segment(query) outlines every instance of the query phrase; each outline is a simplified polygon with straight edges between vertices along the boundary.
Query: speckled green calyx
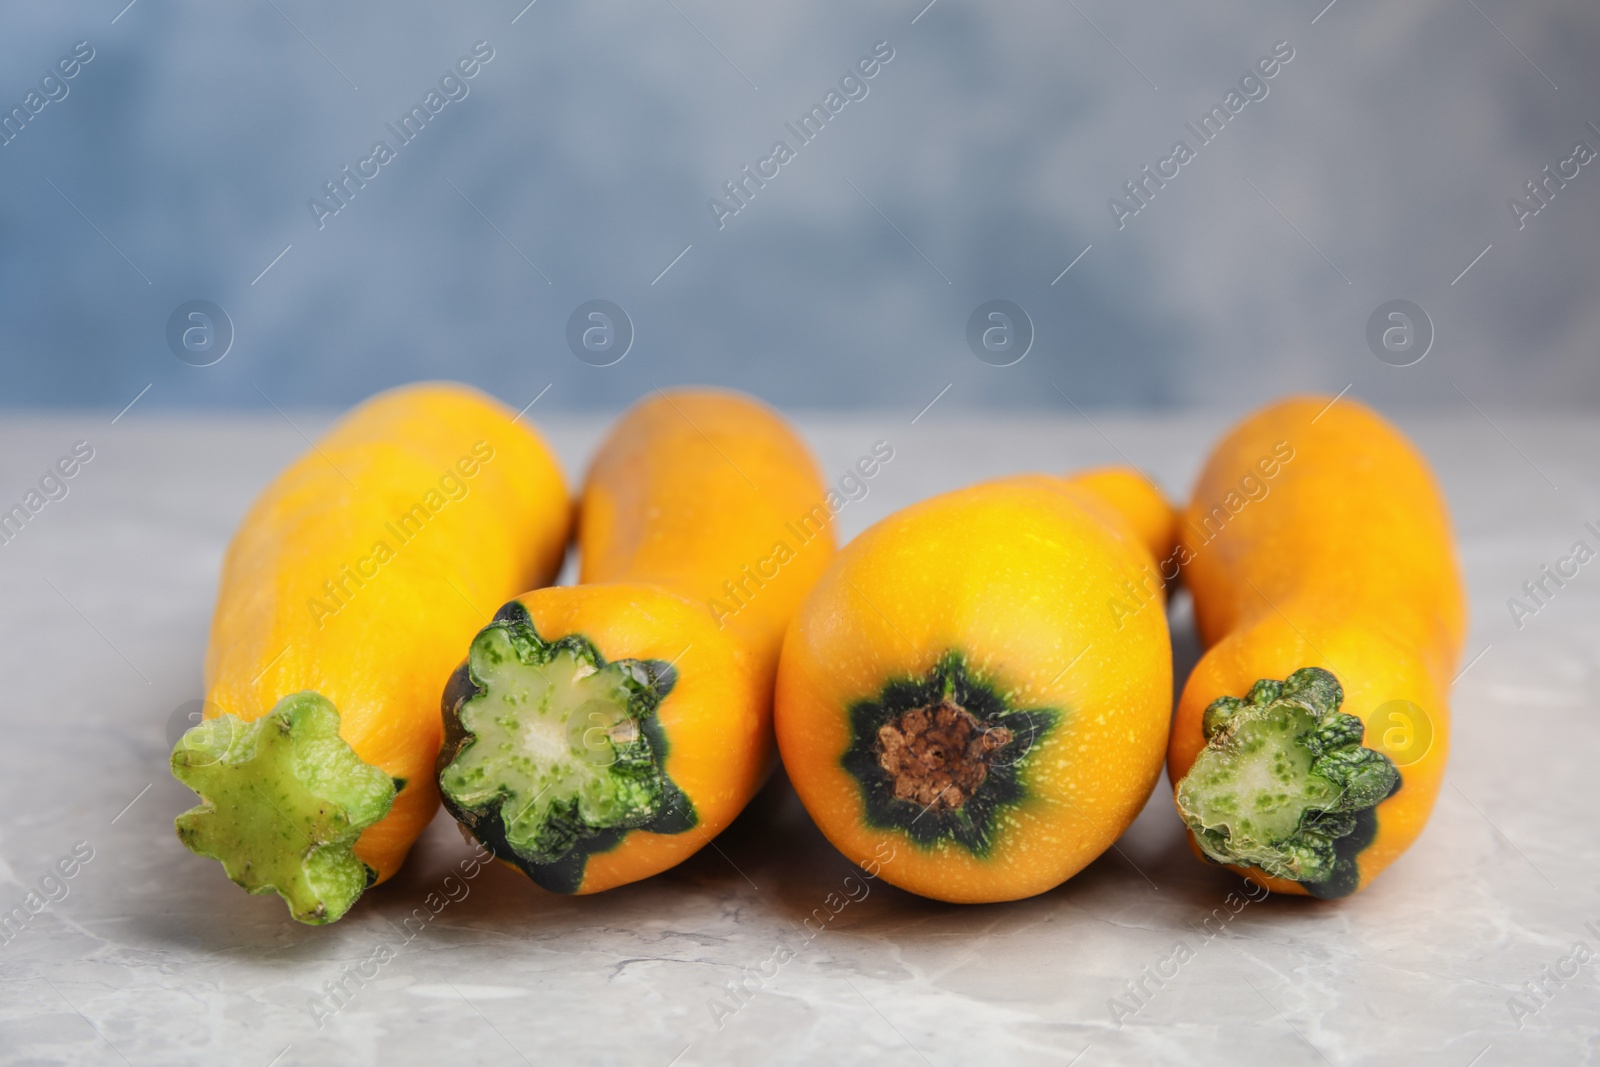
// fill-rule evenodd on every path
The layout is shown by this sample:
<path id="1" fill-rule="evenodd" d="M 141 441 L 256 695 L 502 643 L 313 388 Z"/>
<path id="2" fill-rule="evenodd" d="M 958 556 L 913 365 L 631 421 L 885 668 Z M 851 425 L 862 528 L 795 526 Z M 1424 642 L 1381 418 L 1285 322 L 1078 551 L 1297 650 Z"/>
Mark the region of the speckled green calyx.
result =
<path id="1" fill-rule="evenodd" d="M 447 688 L 444 701 L 446 740 L 438 761 L 440 790 L 451 813 L 497 854 L 516 863 L 540 885 L 562 893 L 579 889 L 588 856 L 614 847 L 633 829 L 676 834 L 696 825 L 693 807 L 664 771 L 667 742 L 654 714 L 677 677 L 670 665 L 650 660 L 605 660 L 591 642 L 577 634 L 547 642 L 538 635 L 521 603 L 512 602 L 473 640 L 468 657 Z"/>
<path id="2" fill-rule="evenodd" d="M 1363 746 L 1364 728 L 1360 719 L 1339 711 L 1344 692 L 1334 674 L 1320 668 L 1301 668 L 1282 681 L 1259 679 L 1243 699 L 1225 695 L 1206 709 L 1201 726 L 1208 742 L 1176 789 L 1177 808 L 1206 855 L 1220 863 L 1258 868 L 1274 876 L 1299 882 L 1316 897 L 1336 897 L 1352 893 L 1360 883 L 1356 857 L 1376 835 L 1375 807 L 1400 787 L 1400 773 L 1386 755 Z"/>
<path id="3" fill-rule="evenodd" d="M 1054 708 L 1015 709 L 996 686 L 969 668 L 960 652 L 948 651 L 921 677 L 890 680 L 875 699 L 862 700 L 849 708 L 851 743 L 840 764 L 858 782 L 869 826 L 900 831 L 925 848 L 956 846 L 979 858 L 988 858 L 1007 814 L 1029 798 L 1024 775 L 1029 759 L 1062 716 Z"/>
<path id="4" fill-rule="evenodd" d="M 339 735 L 340 715 L 332 703 L 313 691 L 284 696 L 269 714 L 248 723 L 230 714 L 209 719 L 188 730 L 175 745 L 170 764 L 174 777 L 200 795 L 202 803 L 176 818 L 177 836 L 192 852 L 221 861 L 230 879 L 253 894 L 275 892 L 286 901 L 295 919 L 312 925 L 340 919 L 376 876 L 351 850 L 361 832 L 390 812 L 397 786 L 385 772 L 362 761 Z"/>

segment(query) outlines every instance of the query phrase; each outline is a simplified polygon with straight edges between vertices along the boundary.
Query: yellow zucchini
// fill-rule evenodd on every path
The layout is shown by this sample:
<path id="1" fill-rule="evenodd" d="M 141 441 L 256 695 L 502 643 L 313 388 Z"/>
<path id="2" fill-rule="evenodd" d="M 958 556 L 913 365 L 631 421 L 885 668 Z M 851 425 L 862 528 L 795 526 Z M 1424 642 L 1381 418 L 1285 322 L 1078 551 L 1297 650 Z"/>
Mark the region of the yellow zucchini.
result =
<path id="1" fill-rule="evenodd" d="M 540 436 L 499 403 L 463 386 L 423 383 L 382 393 L 356 408 L 272 483 L 255 502 L 227 551 L 206 661 L 207 719 L 183 735 L 171 756 L 173 775 L 201 795 L 202 803 L 177 818 L 178 836 L 193 852 L 220 860 L 231 879 L 252 893 L 277 892 L 300 922 L 321 923 L 338 919 L 369 885 L 392 876 L 440 803 L 432 768 L 443 736 L 438 697 L 464 645 L 505 598 L 552 579 L 564 554 L 573 509 L 559 468 Z"/>

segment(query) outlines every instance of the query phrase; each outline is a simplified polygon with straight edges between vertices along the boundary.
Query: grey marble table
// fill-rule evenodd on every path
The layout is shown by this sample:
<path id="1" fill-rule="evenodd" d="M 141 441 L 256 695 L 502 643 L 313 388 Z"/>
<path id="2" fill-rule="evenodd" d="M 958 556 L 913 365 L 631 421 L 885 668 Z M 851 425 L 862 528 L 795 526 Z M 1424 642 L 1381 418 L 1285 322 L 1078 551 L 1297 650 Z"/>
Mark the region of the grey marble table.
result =
<path id="1" fill-rule="evenodd" d="M 330 928 L 296 926 L 276 899 L 246 896 L 176 842 L 171 821 L 192 799 L 166 772 L 168 719 L 200 694 L 200 666 L 221 551 L 248 501 L 327 419 L 319 415 L 209 417 L 87 413 L 0 420 L 0 506 L 7 507 L 80 440 L 94 455 L 0 555 L 0 912 L 22 904 L 30 890 L 54 899 L 0 944 L 0 1062 L 199 1065 L 621 1063 L 655 1066 L 726 1063 L 1351 1064 L 1559 1064 L 1600 1061 L 1600 962 L 1576 963 L 1574 946 L 1600 954 L 1600 775 L 1596 775 L 1600 563 L 1587 566 L 1519 629 L 1505 601 L 1600 522 L 1600 419 L 1455 411 L 1396 415 L 1438 466 L 1458 523 L 1474 614 L 1466 671 L 1455 687 L 1453 765 L 1430 826 L 1415 847 L 1361 896 L 1333 904 L 1270 897 L 1206 926 L 1241 883 L 1188 854 L 1164 783 L 1118 846 L 1059 889 L 1020 903 L 978 907 L 941 906 L 877 883 L 812 935 L 801 925 L 853 872 L 816 832 L 781 776 L 717 842 L 671 873 L 593 898 L 562 899 L 497 866 L 461 883 L 436 916 L 423 905 L 470 851 L 444 815 L 431 826 L 403 872 Z M 831 473 L 884 438 L 896 456 L 839 518 L 845 535 L 924 495 L 998 473 L 1132 460 L 1180 494 L 1226 415 L 980 419 L 936 406 L 912 424 L 915 411 L 799 418 Z M 543 426 L 576 474 L 601 430 L 601 420 L 553 416 Z M 1130 1015 L 1111 1004 L 1182 944 L 1190 957 Z M 1173 604 L 1180 669 L 1195 655 L 1186 602 Z"/>

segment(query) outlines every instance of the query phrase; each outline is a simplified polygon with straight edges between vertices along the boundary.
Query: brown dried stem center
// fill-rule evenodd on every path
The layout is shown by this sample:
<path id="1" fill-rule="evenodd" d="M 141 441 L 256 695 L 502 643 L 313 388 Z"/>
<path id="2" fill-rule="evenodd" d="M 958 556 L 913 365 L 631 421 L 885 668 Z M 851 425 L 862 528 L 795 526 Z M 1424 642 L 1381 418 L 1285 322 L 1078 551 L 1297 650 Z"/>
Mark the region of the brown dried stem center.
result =
<path id="1" fill-rule="evenodd" d="M 986 778 L 993 753 L 1012 740 L 1012 732 L 1004 727 L 988 727 L 947 697 L 936 706 L 911 709 L 878 729 L 879 766 L 894 778 L 894 796 L 937 810 L 960 808 L 974 793 Z"/>

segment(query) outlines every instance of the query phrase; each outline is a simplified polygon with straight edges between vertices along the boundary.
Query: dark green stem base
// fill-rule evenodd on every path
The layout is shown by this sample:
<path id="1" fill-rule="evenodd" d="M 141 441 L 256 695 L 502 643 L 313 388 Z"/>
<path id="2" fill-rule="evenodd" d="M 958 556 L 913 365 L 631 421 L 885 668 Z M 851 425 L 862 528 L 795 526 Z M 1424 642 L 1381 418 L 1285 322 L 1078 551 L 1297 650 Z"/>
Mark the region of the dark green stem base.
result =
<path id="1" fill-rule="evenodd" d="M 1208 742 L 1176 789 L 1177 808 L 1205 854 L 1219 863 L 1257 868 L 1271 875 L 1299 882 L 1313 895 L 1326 898 L 1348 895 L 1359 886 L 1358 854 L 1376 836 L 1376 806 L 1401 787 L 1400 773 L 1386 755 L 1363 746 L 1364 728 L 1360 718 L 1338 711 L 1344 696 L 1336 676 L 1320 668 L 1301 668 L 1284 680 L 1257 680 L 1244 699 L 1226 696 L 1213 701 L 1204 714 L 1202 729 Z"/>
<path id="2" fill-rule="evenodd" d="M 675 670 L 660 661 L 626 659 L 607 662 L 588 639 L 574 634 L 549 643 L 538 635 L 523 605 L 513 600 L 475 637 L 466 660 L 453 676 L 444 695 L 445 743 L 436 766 L 444 802 L 453 815 L 498 856 L 512 861 L 540 885 L 555 892 L 576 892 L 581 885 L 588 856 L 614 848 L 632 830 L 679 834 L 698 823 L 692 804 L 664 771 L 667 743 L 655 713 L 675 683 Z"/>
<path id="3" fill-rule="evenodd" d="M 875 699 L 861 701 L 849 708 L 851 743 L 840 763 L 859 785 L 869 826 L 900 831 L 925 848 L 953 844 L 982 859 L 989 856 L 1006 815 L 1029 796 L 1022 774 L 1030 754 L 1060 719 L 1060 713 L 1050 708 L 1014 709 L 994 686 L 970 670 L 960 652 L 947 651 L 924 677 L 890 680 Z"/>
<path id="4" fill-rule="evenodd" d="M 247 723 L 229 714 L 207 720 L 185 732 L 171 755 L 173 776 L 200 795 L 203 803 L 176 818 L 178 838 L 194 853 L 221 861 L 230 879 L 253 894 L 276 892 L 286 901 L 295 920 L 317 925 L 339 919 L 377 876 L 351 851 L 361 832 L 389 813 L 398 784 L 381 770 L 363 762 L 339 735 L 340 715 L 331 702 L 313 691 L 284 696 L 268 715 Z"/>

